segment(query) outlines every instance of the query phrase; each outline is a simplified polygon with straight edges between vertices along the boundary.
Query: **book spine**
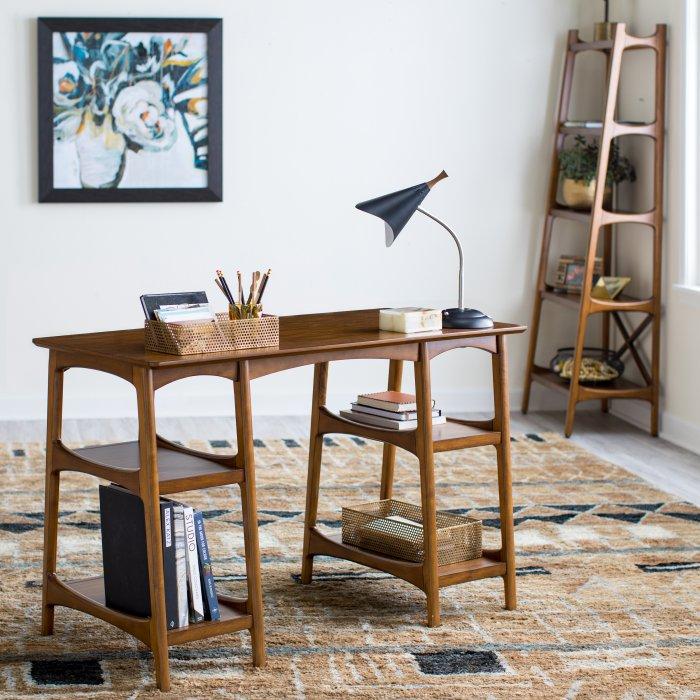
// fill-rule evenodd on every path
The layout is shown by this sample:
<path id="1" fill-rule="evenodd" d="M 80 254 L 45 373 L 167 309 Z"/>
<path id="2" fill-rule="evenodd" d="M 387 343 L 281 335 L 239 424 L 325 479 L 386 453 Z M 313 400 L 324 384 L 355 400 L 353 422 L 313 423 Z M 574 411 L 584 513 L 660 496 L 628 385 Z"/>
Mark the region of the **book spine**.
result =
<path id="1" fill-rule="evenodd" d="M 210 620 L 220 620 L 220 614 L 214 579 L 211 564 L 211 559 L 204 524 L 204 520 L 201 512 L 195 510 L 194 515 L 194 521 L 197 538 L 197 543 L 200 575 L 203 590 L 204 612 L 205 619 Z"/>
<path id="2" fill-rule="evenodd" d="M 184 506 L 184 515 L 187 568 L 187 578 L 190 606 L 190 621 L 195 623 L 200 622 L 204 619 L 204 612 L 200 579 L 197 546 L 197 541 L 194 522 L 193 508 Z"/>
<path id="3" fill-rule="evenodd" d="M 175 541 L 176 565 L 176 583 L 178 603 L 178 622 L 177 627 L 185 627 L 189 625 L 188 612 L 187 568 L 185 528 L 184 519 L 184 507 L 179 504 L 174 504 L 173 509 L 173 529 Z"/>
<path id="4" fill-rule="evenodd" d="M 168 629 L 178 628 L 178 608 L 177 572 L 176 551 L 173 524 L 173 503 L 168 501 L 161 501 L 161 519 L 162 541 L 164 586 L 167 624 Z"/>

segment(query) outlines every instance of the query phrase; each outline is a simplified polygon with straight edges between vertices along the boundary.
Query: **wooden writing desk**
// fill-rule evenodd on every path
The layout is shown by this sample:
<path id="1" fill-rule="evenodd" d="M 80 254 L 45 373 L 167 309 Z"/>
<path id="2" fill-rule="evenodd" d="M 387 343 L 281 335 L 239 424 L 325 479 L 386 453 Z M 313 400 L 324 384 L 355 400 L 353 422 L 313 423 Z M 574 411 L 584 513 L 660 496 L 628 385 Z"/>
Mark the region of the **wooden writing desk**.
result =
<path id="1" fill-rule="evenodd" d="M 259 556 L 250 380 L 296 366 L 315 364 L 302 577 L 304 583 L 311 581 L 313 556 L 321 554 L 344 558 L 394 574 L 420 587 L 428 597 L 428 625 L 439 625 L 439 587 L 491 576 L 504 577 L 506 608 L 513 609 L 516 603 L 509 436 L 506 335 L 525 331 L 524 326 L 496 323 L 493 329 L 471 331 L 448 329 L 431 333 L 408 335 L 378 331 L 378 309 L 280 317 L 280 347 L 201 355 L 177 356 L 145 351 L 143 329 L 116 331 L 35 339 L 35 344 L 50 349 L 49 369 L 42 628 L 44 635 L 53 633 L 54 606 L 61 605 L 84 611 L 118 626 L 149 645 L 153 651 L 158 688 L 169 689 L 168 646 L 243 629 L 251 630 L 254 663 L 261 666 L 265 660 Z M 323 434 L 344 433 L 385 442 L 381 481 L 381 498 L 391 497 L 396 446 L 412 452 L 419 458 L 425 544 L 425 562 L 413 564 L 342 544 L 340 538 L 324 536 L 316 527 Z M 166 627 L 159 506 L 160 495 L 234 483 L 240 484 L 243 507 L 248 598 L 243 600 L 220 595 L 221 620 L 168 631 Z M 152 617 L 139 618 L 106 608 L 101 577 L 65 583 L 55 574 L 60 471 L 84 472 L 119 484 L 142 496 L 145 509 Z M 502 544 L 499 550 L 485 550 L 481 559 L 445 566 L 437 566 L 433 453 L 489 444 L 496 447 Z M 172 382 L 195 375 L 221 376 L 233 381 L 238 453 L 230 457 L 197 452 L 166 440 L 156 433 L 154 391 Z M 331 361 L 363 358 L 390 359 L 388 389 L 400 390 L 403 361 L 414 362 L 419 425 L 416 431 L 394 432 L 355 423 L 336 416 L 325 407 L 328 365 Z M 138 442 L 70 450 L 61 441 L 63 372 L 78 367 L 111 373 L 135 385 L 140 429 Z M 430 360 L 445 351 L 471 346 L 492 353 L 495 417 L 487 421 L 453 420 L 433 428 L 431 422 Z"/>

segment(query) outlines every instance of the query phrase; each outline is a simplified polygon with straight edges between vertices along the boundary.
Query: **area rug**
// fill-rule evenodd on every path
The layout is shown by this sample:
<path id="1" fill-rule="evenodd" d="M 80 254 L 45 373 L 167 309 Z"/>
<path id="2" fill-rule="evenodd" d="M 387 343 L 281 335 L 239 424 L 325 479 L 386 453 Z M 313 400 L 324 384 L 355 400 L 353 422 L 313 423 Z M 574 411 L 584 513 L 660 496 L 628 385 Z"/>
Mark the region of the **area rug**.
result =
<path id="1" fill-rule="evenodd" d="M 293 439 L 256 441 L 257 472 L 268 666 L 259 670 L 252 668 L 247 632 L 171 648 L 172 696 L 198 698 L 376 698 L 699 697 L 700 510 L 552 434 L 527 434 L 513 439 L 513 479 L 516 525 L 518 610 L 504 611 L 501 579 L 476 581 L 442 590 L 442 627 L 426 628 L 424 594 L 404 582 L 344 561 L 317 558 L 315 583 L 306 587 L 299 583 L 307 444 Z M 54 637 L 39 636 L 44 452 L 39 444 L 0 444 L 2 499 L 0 506 L 0 697 L 138 698 L 162 696 L 155 688 L 151 658 L 144 646 L 112 626 L 69 609 L 57 608 Z M 487 447 L 435 456 L 439 507 L 477 516 L 483 521 L 485 546 L 498 546 L 498 517 L 494 449 Z M 349 437 L 326 438 L 321 491 L 321 528 L 338 531 L 341 506 L 377 498 L 382 446 Z M 81 475 L 64 475 L 61 498 L 59 573 L 70 579 L 99 574 L 101 566 L 97 480 Z M 239 496 L 235 486 L 182 494 L 179 499 L 204 510 L 219 590 L 239 594 L 244 592 L 243 546 Z M 398 456 L 396 497 L 419 503 L 417 461 L 409 455 Z M 225 440 L 189 443 L 195 448 L 227 453 L 236 447 Z"/>

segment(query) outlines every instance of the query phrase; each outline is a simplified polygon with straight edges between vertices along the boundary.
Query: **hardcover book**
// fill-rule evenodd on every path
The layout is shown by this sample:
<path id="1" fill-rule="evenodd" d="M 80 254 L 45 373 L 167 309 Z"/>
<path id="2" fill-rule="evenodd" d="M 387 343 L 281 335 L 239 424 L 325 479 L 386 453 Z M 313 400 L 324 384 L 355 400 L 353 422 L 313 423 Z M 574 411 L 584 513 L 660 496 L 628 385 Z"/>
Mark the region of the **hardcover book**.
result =
<path id="1" fill-rule="evenodd" d="M 99 486 L 105 601 L 107 606 L 140 617 L 148 617 L 151 613 L 146 543 L 145 522 L 143 503 L 137 495 L 115 484 Z M 177 583 L 174 574 L 174 557 L 175 551 L 171 528 L 167 527 L 168 519 L 172 523 L 172 502 L 163 499 L 160 505 L 163 542 L 163 562 L 167 624 L 169 630 L 178 627 L 178 612 L 176 602 Z"/>
<path id="2" fill-rule="evenodd" d="M 204 619 L 204 611 L 200 578 L 196 531 L 194 521 L 194 512 L 191 507 L 185 506 L 184 511 L 185 539 L 185 544 L 187 567 L 187 583 L 189 595 L 190 611 L 190 621 L 195 623 L 200 622 Z"/>
<path id="3" fill-rule="evenodd" d="M 198 557 L 200 574 L 203 592 L 204 614 L 205 619 L 210 620 L 220 620 L 220 614 L 216 592 L 215 583 L 212 571 L 211 561 L 202 513 L 199 511 L 194 511 L 194 521 L 197 540 Z"/>
<path id="4" fill-rule="evenodd" d="M 178 627 L 185 627 L 189 625 L 189 615 L 187 573 L 186 542 L 184 518 L 184 507 L 178 503 L 173 503 L 173 517 L 176 560 L 176 585 L 178 604 Z"/>
<path id="5" fill-rule="evenodd" d="M 359 412 L 378 416 L 394 420 L 417 420 L 417 411 L 392 411 L 366 406 L 355 402 L 350 404 L 353 412 Z M 440 409 L 433 409 L 432 414 L 433 418 L 439 417 L 442 414 Z"/>
<path id="6" fill-rule="evenodd" d="M 393 411 L 416 411 L 417 407 L 415 395 L 394 391 L 385 391 L 358 395 L 357 402 L 363 405 Z M 436 403 L 432 401 L 432 407 Z"/>
<path id="7" fill-rule="evenodd" d="M 394 420 L 357 411 L 340 410 L 340 415 L 345 418 L 352 421 L 383 428 L 395 430 L 409 430 L 417 428 L 418 424 L 417 420 Z M 446 417 L 439 416 L 432 419 L 432 424 L 435 425 L 441 424 L 446 422 Z"/>

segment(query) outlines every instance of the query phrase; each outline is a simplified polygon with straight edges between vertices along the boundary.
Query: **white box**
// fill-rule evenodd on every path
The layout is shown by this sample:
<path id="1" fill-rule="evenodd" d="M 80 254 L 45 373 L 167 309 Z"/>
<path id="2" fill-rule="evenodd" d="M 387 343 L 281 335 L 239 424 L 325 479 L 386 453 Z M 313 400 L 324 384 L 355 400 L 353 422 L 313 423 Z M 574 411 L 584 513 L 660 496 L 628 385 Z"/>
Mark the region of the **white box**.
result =
<path id="1" fill-rule="evenodd" d="M 403 333 L 412 333 L 439 330 L 442 328 L 442 314 L 440 310 L 416 307 L 405 307 L 393 309 L 381 309 L 380 313 L 379 326 L 381 330 Z"/>

